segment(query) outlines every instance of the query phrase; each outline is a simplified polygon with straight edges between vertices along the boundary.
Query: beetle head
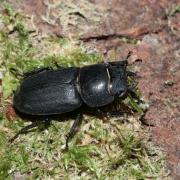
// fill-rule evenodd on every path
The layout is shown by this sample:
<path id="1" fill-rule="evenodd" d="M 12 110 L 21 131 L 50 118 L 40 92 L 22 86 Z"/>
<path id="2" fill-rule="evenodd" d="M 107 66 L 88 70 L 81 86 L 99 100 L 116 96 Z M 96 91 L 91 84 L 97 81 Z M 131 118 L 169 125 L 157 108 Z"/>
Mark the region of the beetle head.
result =
<path id="1" fill-rule="evenodd" d="M 127 64 L 127 60 L 123 61 L 115 62 L 110 63 L 109 67 L 108 69 L 110 82 L 109 89 L 110 94 L 114 95 L 115 96 L 121 97 L 125 95 L 127 92 L 128 87 L 127 78 L 127 69 L 126 71 Z"/>

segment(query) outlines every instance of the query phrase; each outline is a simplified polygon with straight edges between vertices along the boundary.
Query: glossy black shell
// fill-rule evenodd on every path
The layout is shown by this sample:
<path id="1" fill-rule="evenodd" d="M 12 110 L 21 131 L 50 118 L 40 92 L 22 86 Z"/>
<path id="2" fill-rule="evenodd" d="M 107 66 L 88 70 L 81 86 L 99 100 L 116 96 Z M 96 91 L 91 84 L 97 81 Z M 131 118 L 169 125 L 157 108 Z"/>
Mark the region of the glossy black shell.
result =
<path id="1" fill-rule="evenodd" d="M 80 70 L 79 82 L 80 88 L 80 94 L 84 102 L 90 107 L 98 107 L 106 105 L 110 103 L 114 100 L 114 96 L 110 95 L 108 89 L 110 81 L 110 77 L 108 76 L 107 67 L 106 68 L 105 64 L 96 64 L 98 65 L 93 65 L 85 67 L 81 69 Z"/>
<path id="2" fill-rule="evenodd" d="M 53 70 L 43 71 L 36 74 L 31 75 L 24 79 L 19 89 L 15 94 L 14 98 L 14 102 L 13 102 L 15 109 L 22 113 L 33 115 L 47 115 L 60 114 L 72 111 L 80 107 L 82 103 L 82 101 L 76 88 L 75 81 L 79 71 L 79 68 L 66 68 L 59 70 Z"/>
<path id="3" fill-rule="evenodd" d="M 13 104 L 16 110 L 22 113 L 29 115 L 44 115 L 42 116 L 67 113 L 75 110 L 81 107 L 83 103 L 92 108 L 100 107 L 108 104 L 114 101 L 117 95 L 119 97 L 127 92 L 127 73 L 126 71 L 127 61 L 119 61 L 103 64 L 98 64 L 87 66 L 80 68 L 76 67 L 66 68 L 61 68 L 57 70 L 48 70 L 36 71 L 28 75 L 22 82 L 19 88 L 16 92 L 14 96 Z"/>

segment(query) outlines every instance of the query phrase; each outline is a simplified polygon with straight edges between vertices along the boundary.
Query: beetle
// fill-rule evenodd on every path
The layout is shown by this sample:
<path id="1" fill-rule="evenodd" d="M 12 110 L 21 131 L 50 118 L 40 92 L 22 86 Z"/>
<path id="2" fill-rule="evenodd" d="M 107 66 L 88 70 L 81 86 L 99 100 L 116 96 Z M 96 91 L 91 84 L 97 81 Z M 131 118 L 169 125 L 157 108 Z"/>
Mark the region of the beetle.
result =
<path id="1" fill-rule="evenodd" d="M 66 114 L 67 113 L 74 112 L 84 106 L 94 109 L 98 111 L 100 107 L 103 107 L 113 102 L 116 98 L 125 97 L 129 93 L 133 93 L 133 88 L 128 85 L 128 77 L 136 75 L 132 72 L 127 70 L 129 53 L 125 60 L 96 64 L 91 65 L 80 68 L 81 67 L 60 67 L 56 70 L 51 69 L 49 68 L 37 69 L 25 75 L 25 76 L 20 86 L 14 95 L 13 101 L 13 105 L 16 111 L 29 116 L 50 117 L 54 115 Z M 77 113 L 77 116 L 67 136 L 66 143 L 66 149 L 68 149 L 68 143 L 75 133 L 77 127 L 81 121 L 83 112 L 80 109 Z M 36 121 L 20 130 L 11 140 L 11 142 L 17 138 L 19 134 L 21 134 L 43 122 L 49 122 L 47 118 L 43 120 Z"/>

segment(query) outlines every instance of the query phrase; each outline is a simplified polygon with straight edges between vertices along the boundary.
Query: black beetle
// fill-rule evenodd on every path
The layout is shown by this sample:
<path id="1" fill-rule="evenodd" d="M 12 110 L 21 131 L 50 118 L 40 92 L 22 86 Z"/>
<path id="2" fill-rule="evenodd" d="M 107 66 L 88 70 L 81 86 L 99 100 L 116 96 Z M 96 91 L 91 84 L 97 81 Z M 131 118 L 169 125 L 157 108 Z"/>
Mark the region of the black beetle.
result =
<path id="1" fill-rule="evenodd" d="M 40 69 L 36 70 L 25 75 L 22 83 L 19 88 L 15 93 L 13 101 L 13 105 L 16 110 L 21 113 L 32 116 L 40 116 L 47 117 L 60 114 L 69 113 L 74 111 L 85 105 L 91 108 L 99 110 L 98 108 L 109 104 L 113 102 L 116 98 L 120 97 L 125 96 L 129 93 L 133 93 L 132 87 L 128 85 L 128 76 L 132 76 L 135 74 L 130 71 L 127 71 L 127 60 L 130 54 L 128 54 L 126 60 L 91 65 L 80 68 L 78 67 L 61 68 L 54 70 L 48 68 Z M 69 139 L 73 136 L 77 127 L 79 123 L 82 118 L 82 112 L 77 110 L 77 117 L 74 122 L 67 137 L 66 142 L 66 148 L 68 148 L 68 143 Z M 36 121 L 22 129 L 22 130 L 11 139 L 11 143 L 19 134 L 27 132 L 27 130 L 36 126 L 42 122 L 42 119 L 41 121 Z M 45 120 L 43 122 L 49 122 Z"/>

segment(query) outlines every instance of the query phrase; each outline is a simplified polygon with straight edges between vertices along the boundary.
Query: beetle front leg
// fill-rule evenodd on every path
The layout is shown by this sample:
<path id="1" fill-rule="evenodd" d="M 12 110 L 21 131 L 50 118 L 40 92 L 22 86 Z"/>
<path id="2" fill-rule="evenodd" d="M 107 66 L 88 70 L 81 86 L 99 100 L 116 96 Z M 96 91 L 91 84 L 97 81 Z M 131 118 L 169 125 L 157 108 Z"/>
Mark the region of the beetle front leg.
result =
<path id="1" fill-rule="evenodd" d="M 138 103 L 142 103 L 143 102 L 140 98 L 135 91 L 133 86 L 129 86 L 128 88 L 128 92 L 132 97 L 133 99 L 137 100 Z"/>
<path id="2" fill-rule="evenodd" d="M 136 73 L 131 71 L 127 71 L 127 76 L 133 77 L 137 77 L 137 74 Z"/>
<path id="3" fill-rule="evenodd" d="M 96 113 L 97 111 L 97 115 L 98 114 L 102 116 L 109 117 L 118 117 L 123 116 L 123 112 L 114 111 L 116 112 L 112 111 L 109 111 L 105 112 L 100 109 L 97 109 Z"/>
<path id="4" fill-rule="evenodd" d="M 68 145 L 70 139 L 72 139 L 75 134 L 77 130 L 78 125 L 81 123 L 82 117 L 82 113 L 78 113 L 76 118 L 69 132 L 66 136 L 67 137 L 66 140 L 66 145 L 65 150 L 68 150 L 69 146 Z"/>

